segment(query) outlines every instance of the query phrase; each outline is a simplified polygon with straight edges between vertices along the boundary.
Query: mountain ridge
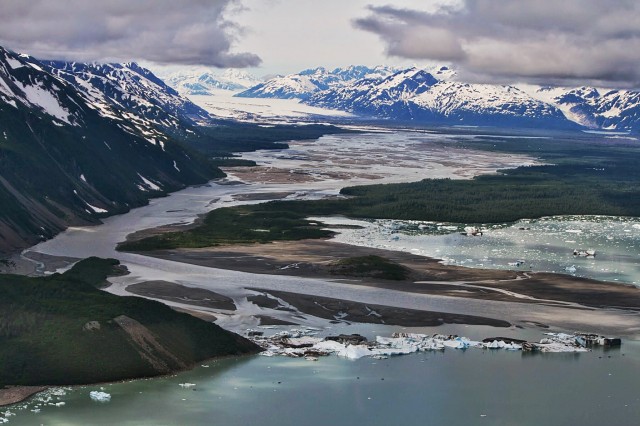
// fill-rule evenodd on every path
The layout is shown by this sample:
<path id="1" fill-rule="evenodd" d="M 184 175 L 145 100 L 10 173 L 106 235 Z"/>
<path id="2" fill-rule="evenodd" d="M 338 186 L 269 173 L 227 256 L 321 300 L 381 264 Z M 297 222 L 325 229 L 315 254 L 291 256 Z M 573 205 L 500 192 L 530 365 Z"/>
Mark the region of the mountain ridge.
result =
<path id="1" fill-rule="evenodd" d="M 106 103 L 96 104 L 85 90 L 79 90 L 61 75 L 47 71 L 48 66 L 31 57 L 0 48 L 0 200 L 0 251 L 7 253 L 50 238 L 68 226 L 98 223 L 101 217 L 127 211 L 133 207 L 146 204 L 149 198 L 166 194 L 192 184 L 204 183 L 213 178 L 225 176 L 220 170 L 148 121 L 140 119 L 142 124 L 130 124 L 135 113 L 123 108 L 119 110 Z"/>
<path id="2" fill-rule="evenodd" d="M 321 67 L 305 70 L 298 73 L 271 79 L 242 92 L 235 96 L 249 97 L 298 99 L 306 104 L 349 112 L 373 119 L 408 121 L 418 124 L 435 125 L 466 125 L 520 127 L 546 126 L 551 128 L 612 130 L 630 132 L 640 132 L 640 92 L 632 90 L 604 90 L 592 88 L 554 88 L 517 84 L 511 85 L 472 83 L 461 82 L 455 70 L 444 66 L 424 68 L 414 67 L 402 69 L 386 75 L 380 74 L 341 80 L 337 74 L 350 67 L 329 71 Z"/>

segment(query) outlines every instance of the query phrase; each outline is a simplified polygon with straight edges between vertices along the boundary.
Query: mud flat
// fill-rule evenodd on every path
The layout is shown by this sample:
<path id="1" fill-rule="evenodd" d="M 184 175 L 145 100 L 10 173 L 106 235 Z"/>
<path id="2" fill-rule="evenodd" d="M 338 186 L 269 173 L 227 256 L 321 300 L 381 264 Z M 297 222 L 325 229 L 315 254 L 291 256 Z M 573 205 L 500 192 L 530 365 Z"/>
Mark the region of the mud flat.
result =
<path id="1" fill-rule="evenodd" d="M 134 294 L 146 297 L 177 302 L 184 304 L 210 308 L 234 311 L 236 307 L 231 298 L 222 295 L 208 290 L 197 288 L 193 288 L 169 282 L 159 281 L 147 281 L 130 285 L 125 289 Z"/>
<path id="2" fill-rule="evenodd" d="M 510 323 L 505 321 L 476 316 L 399 308 L 395 307 L 361 303 L 332 298 L 315 296 L 288 292 L 257 289 L 252 289 L 275 297 L 298 309 L 302 313 L 337 322 L 351 322 L 394 325 L 409 327 L 417 327 L 436 326 L 444 324 L 486 325 L 496 327 L 510 327 Z"/>
<path id="3" fill-rule="evenodd" d="M 355 246 L 324 240 L 303 240 L 257 244 L 213 247 L 196 249 L 182 249 L 145 252 L 146 255 L 162 259 L 208 267 L 271 275 L 284 275 L 338 280 L 346 285 L 357 285 L 398 290 L 406 292 L 479 299 L 553 305 L 579 309 L 586 307 L 597 308 L 616 308 L 640 312 L 640 289 L 634 286 L 556 274 L 467 268 L 453 265 L 445 265 L 436 259 L 401 252 Z M 406 280 L 396 281 L 359 277 L 336 275 L 331 266 L 333 262 L 352 257 L 370 255 L 380 256 L 407 268 L 411 272 Z"/>
<path id="4" fill-rule="evenodd" d="M 22 401 L 39 392 L 46 390 L 48 388 L 45 386 L 16 386 L 3 389 L 0 389 L 0 406 L 11 405 Z"/>

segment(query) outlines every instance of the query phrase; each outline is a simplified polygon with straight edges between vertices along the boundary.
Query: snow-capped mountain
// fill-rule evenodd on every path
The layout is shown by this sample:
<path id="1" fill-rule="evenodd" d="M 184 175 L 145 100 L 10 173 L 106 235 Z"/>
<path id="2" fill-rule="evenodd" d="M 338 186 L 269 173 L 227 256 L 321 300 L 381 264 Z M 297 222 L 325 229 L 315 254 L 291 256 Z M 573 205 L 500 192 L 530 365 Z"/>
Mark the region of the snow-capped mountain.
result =
<path id="1" fill-rule="evenodd" d="M 48 116 L 55 125 L 62 126 L 67 125 L 80 126 L 82 122 L 82 113 L 78 105 L 74 102 L 73 93 L 58 79 L 44 71 L 42 66 L 30 57 L 26 55 L 18 55 L 0 48 L 0 101 L 16 109 L 24 107 L 36 110 Z"/>
<path id="2" fill-rule="evenodd" d="M 0 207 L 0 252 L 23 247 L 51 237 L 71 224 L 95 223 L 102 216 L 126 211 L 132 207 L 145 204 L 150 197 L 179 189 L 189 184 L 202 183 L 223 173 L 159 130 L 158 125 L 171 120 L 149 113 L 161 108 L 151 100 L 157 93 L 153 91 L 162 85 L 131 66 L 93 65 L 76 64 L 56 69 L 31 57 L 10 52 L 0 47 Z M 142 92 L 136 92 L 138 85 L 147 87 L 150 98 Z M 72 70 L 80 70 L 77 78 L 70 78 Z M 120 75 L 123 82 L 115 82 Z"/>
<path id="3" fill-rule="evenodd" d="M 46 71 L 69 82 L 85 97 L 89 106 L 97 110 L 102 116 L 121 121 L 120 125 L 130 131 L 143 131 L 150 141 L 167 139 L 164 135 L 165 131 L 184 132 L 188 127 L 201 123 L 209 122 L 211 118 L 207 112 L 183 97 L 148 70 L 134 63 L 118 64 L 106 64 L 51 61 L 41 61 Z"/>
<path id="4" fill-rule="evenodd" d="M 446 81 L 451 75 L 448 68 L 441 68 L 443 76 L 441 80 L 425 70 L 413 67 L 409 69 L 400 71 L 381 80 L 375 79 L 361 79 L 352 84 L 317 92 L 305 101 L 310 105 L 343 110 L 371 117 L 436 124 L 529 126 L 536 124 L 543 124 L 549 127 L 572 127 L 572 123 L 567 120 L 559 109 L 532 97 L 512 86 L 462 83 L 455 81 Z"/>
<path id="5" fill-rule="evenodd" d="M 530 127 L 545 126 L 553 128 L 583 128 L 639 132 L 640 128 L 640 92 L 631 90 L 606 90 L 586 87 L 578 88 L 562 88 L 521 85 L 507 85 L 467 83 L 460 81 L 455 70 L 445 66 L 422 68 L 415 67 L 399 70 L 386 67 L 369 68 L 360 66 L 351 66 L 330 71 L 321 67 L 271 79 L 236 95 L 243 97 L 297 99 L 308 105 L 353 113 L 370 118 L 391 119 L 426 124 L 446 124 Z"/>
<path id="6" fill-rule="evenodd" d="M 164 80 L 182 95 L 210 95 L 217 90 L 228 90 L 232 91 L 245 90 L 260 83 L 260 80 L 247 72 L 235 69 L 228 69 L 221 73 L 214 73 L 207 69 L 194 69 L 181 71 L 168 75 Z"/>
<path id="7" fill-rule="evenodd" d="M 534 89 L 531 95 L 559 107 L 569 119 L 587 128 L 598 129 L 635 132 L 640 131 L 640 92 L 631 90 L 621 90 L 599 89 L 591 87 L 569 88 L 543 87 Z"/>
<path id="8" fill-rule="evenodd" d="M 351 66 L 344 68 L 338 68 L 331 70 L 321 67 L 305 70 L 299 73 L 276 77 L 264 82 L 236 95 L 240 97 L 272 98 L 285 99 L 307 99 L 312 95 L 317 92 L 346 85 L 362 79 L 382 79 L 393 72 L 392 68 L 384 67 L 371 68 L 363 66 Z"/>

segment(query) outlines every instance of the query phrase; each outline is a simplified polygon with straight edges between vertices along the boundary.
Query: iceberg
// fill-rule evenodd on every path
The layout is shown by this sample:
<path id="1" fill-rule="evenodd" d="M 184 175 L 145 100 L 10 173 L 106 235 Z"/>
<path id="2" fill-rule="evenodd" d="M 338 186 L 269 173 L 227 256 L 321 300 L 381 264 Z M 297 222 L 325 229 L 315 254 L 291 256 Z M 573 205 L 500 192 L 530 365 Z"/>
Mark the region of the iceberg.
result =
<path id="1" fill-rule="evenodd" d="M 109 402 L 111 399 L 111 395 L 108 393 L 100 391 L 91 391 L 89 395 L 92 400 L 98 402 Z"/>
<path id="2" fill-rule="evenodd" d="M 365 357 L 384 359 L 390 356 L 410 354 L 415 352 L 454 349 L 483 348 L 488 349 L 516 351 L 563 352 L 583 352 L 590 351 L 589 347 L 598 345 L 619 346 L 622 340 L 616 338 L 608 338 L 594 334 L 580 333 L 569 334 L 563 333 L 545 333 L 545 337 L 537 343 L 506 337 L 492 337 L 477 342 L 461 336 L 436 334 L 432 336 L 414 333 L 393 333 L 391 337 L 377 336 L 375 341 L 368 341 L 365 337 L 358 335 L 329 336 L 324 338 L 307 336 L 297 330 L 279 332 L 270 337 L 262 336 L 249 337 L 264 349 L 262 356 L 285 356 L 317 360 L 319 356 L 334 355 L 349 359 L 359 359 Z M 195 386 L 194 384 L 179 384 L 184 387 Z"/>

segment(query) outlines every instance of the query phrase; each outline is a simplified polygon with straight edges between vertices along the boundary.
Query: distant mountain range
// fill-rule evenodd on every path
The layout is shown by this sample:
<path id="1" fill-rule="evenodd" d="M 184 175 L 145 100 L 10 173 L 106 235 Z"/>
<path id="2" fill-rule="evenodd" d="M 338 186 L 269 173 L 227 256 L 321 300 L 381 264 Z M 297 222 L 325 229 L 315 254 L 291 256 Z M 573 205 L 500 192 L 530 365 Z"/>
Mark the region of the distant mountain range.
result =
<path id="1" fill-rule="evenodd" d="M 238 94 L 239 97 L 260 97 L 288 99 L 296 98 L 305 100 L 318 92 L 344 86 L 362 79 L 379 79 L 389 75 L 394 71 L 387 67 L 370 68 L 362 66 L 351 66 L 346 68 L 337 68 L 331 71 L 322 67 L 305 70 L 297 74 L 276 77 L 268 80 Z"/>
<path id="2" fill-rule="evenodd" d="M 309 105 L 350 112 L 369 118 L 400 121 L 428 125 L 466 125 L 579 129 L 579 128 L 633 132 L 640 132 L 640 92 L 629 90 L 607 90 L 592 88 L 556 88 L 536 86 L 465 83 L 457 80 L 456 72 L 446 67 L 395 69 L 385 67 L 367 68 L 360 65 L 330 71 L 324 68 L 306 70 L 299 73 L 273 78 L 240 92 L 235 96 L 248 97 L 290 99 L 296 98 Z"/>
<path id="3" fill-rule="evenodd" d="M 95 223 L 102 216 L 126 211 L 132 207 L 145 204 L 149 198 L 193 184 L 200 183 L 224 174 L 198 155 L 188 150 L 171 135 L 179 129 L 188 132 L 190 124 L 211 119 L 206 112 L 179 95 L 150 72 L 134 64 L 86 64 L 55 62 L 44 62 L 0 48 L 0 224 L 0 253 L 23 247 L 51 237 L 69 225 Z"/>
<path id="4" fill-rule="evenodd" d="M 196 69 L 192 70 L 185 70 L 173 73 L 165 77 L 165 82 L 182 95 L 211 95 L 217 90 L 229 90 L 234 91 L 241 90 L 245 90 L 261 83 L 261 80 L 244 71 L 233 69 L 228 69 L 221 73 L 214 73 L 207 69 Z"/>

